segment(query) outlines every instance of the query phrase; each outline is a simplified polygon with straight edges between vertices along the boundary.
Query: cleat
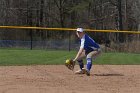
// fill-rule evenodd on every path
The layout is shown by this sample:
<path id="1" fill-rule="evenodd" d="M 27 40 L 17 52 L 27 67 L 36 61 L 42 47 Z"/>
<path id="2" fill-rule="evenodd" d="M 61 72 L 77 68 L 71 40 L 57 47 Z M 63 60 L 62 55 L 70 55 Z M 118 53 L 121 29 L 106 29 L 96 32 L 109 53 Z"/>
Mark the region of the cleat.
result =
<path id="1" fill-rule="evenodd" d="M 84 74 L 83 70 L 79 70 L 74 73 L 76 74 Z"/>
<path id="2" fill-rule="evenodd" d="M 82 71 L 88 76 L 90 76 L 90 71 L 84 68 L 82 68 Z"/>

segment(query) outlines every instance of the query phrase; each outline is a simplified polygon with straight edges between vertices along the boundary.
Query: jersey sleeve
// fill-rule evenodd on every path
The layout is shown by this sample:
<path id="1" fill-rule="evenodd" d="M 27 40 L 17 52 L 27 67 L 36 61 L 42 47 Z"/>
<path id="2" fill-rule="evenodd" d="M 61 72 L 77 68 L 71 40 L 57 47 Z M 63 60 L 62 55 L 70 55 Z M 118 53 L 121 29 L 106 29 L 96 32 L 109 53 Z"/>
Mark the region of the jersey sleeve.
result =
<path id="1" fill-rule="evenodd" d="M 81 40 L 81 44 L 80 48 L 84 48 L 85 40 L 83 37 Z"/>

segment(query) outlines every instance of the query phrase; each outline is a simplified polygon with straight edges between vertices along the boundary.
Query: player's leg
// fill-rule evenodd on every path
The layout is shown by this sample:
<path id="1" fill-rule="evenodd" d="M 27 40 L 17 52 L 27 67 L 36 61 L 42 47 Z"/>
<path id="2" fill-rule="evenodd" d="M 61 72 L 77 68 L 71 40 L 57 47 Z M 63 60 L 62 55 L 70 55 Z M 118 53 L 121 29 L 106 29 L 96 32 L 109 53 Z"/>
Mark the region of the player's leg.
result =
<path id="1" fill-rule="evenodd" d="M 83 52 L 80 57 L 79 57 L 77 61 L 79 65 L 80 69 L 81 70 L 76 71 L 75 74 L 84 74 L 84 71 L 83 73 L 82 68 L 84 68 L 83 58 L 85 57 L 85 53 Z"/>
<path id="2" fill-rule="evenodd" d="M 93 51 L 88 54 L 86 60 L 87 58 L 86 70 L 86 74 L 89 76 L 90 75 L 90 71 L 92 67 L 92 61 L 93 59 L 91 58 L 95 58 L 102 52 L 100 51 Z"/>
<path id="3" fill-rule="evenodd" d="M 81 70 L 83 69 L 81 68 L 85 68 L 84 67 L 83 59 L 79 60 L 78 59 L 78 63 Z"/>

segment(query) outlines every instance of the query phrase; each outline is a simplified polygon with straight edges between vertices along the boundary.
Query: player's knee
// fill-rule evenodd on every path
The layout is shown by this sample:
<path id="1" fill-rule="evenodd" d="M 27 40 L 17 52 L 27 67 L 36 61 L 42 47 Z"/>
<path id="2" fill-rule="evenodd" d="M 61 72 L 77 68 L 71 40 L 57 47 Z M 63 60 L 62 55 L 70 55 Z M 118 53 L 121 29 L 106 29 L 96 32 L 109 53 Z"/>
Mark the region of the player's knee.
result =
<path id="1" fill-rule="evenodd" d="M 83 60 L 77 60 L 79 64 L 79 65 L 83 65 Z"/>
<path id="2" fill-rule="evenodd" d="M 92 58 L 92 55 L 90 54 L 88 54 L 86 58 L 86 59 L 91 58 Z"/>
<path id="3" fill-rule="evenodd" d="M 78 63 L 83 63 L 83 60 L 78 60 L 77 59 Z"/>
<path id="4" fill-rule="evenodd" d="M 87 58 L 87 64 L 92 64 L 92 58 Z"/>

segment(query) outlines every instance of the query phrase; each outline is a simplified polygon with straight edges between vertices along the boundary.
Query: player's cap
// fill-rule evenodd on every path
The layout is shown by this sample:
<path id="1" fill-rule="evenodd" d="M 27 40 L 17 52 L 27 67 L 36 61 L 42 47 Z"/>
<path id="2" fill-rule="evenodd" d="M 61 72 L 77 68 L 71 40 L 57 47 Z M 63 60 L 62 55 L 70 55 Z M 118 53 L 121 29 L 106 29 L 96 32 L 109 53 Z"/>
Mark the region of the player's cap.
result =
<path id="1" fill-rule="evenodd" d="M 84 29 L 82 28 L 77 28 L 77 30 L 75 31 L 80 32 L 84 32 Z"/>

